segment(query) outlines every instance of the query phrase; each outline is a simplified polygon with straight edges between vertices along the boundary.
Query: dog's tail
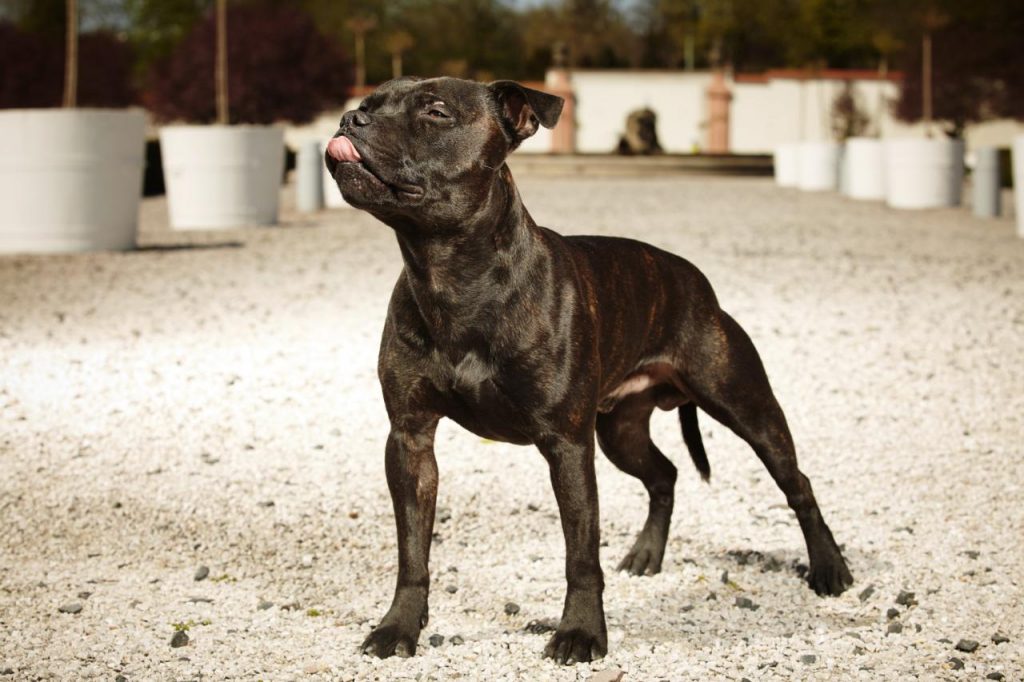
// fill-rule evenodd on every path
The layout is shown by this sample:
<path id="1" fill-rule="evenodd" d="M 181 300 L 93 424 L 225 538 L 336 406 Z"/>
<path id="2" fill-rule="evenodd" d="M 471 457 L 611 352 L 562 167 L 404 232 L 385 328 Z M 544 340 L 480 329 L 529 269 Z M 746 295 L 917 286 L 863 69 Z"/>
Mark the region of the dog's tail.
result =
<path id="1" fill-rule="evenodd" d="M 689 451 L 692 460 L 701 477 L 705 482 L 709 482 L 710 476 L 710 467 L 703 444 L 698 422 L 696 405 L 691 402 L 678 407 L 683 439 Z"/>

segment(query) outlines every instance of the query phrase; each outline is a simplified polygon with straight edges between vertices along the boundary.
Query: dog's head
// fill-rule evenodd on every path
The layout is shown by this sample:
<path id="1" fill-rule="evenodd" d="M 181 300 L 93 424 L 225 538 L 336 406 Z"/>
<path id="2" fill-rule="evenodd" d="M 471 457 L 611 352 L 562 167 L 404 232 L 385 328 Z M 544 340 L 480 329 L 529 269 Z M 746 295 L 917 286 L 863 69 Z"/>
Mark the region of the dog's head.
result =
<path id="1" fill-rule="evenodd" d="M 339 130 L 328 145 L 324 161 L 347 202 L 382 219 L 414 215 L 419 221 L 433 217 L 438 221 L 457 221 L 471 215 L 485 198 L 507 155 L 542 125 L 551 129 L 557 121 L 564 100 L 507 80 L 486 84 L 452 78 L 417 79 L 401 78 L 384 83 L 362 102 L 359 108 L 343 114 Z"/>

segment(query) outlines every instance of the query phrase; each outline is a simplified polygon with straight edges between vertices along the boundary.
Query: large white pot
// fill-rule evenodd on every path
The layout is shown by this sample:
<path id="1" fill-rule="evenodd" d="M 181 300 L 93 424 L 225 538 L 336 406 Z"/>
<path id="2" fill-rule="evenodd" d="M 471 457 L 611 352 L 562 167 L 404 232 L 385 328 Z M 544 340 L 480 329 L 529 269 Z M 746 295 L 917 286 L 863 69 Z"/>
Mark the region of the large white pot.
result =
<path id="1" fill-rule="evenodd" d="M 834 190 L 838 188 L 839 174 L 839 145 L 833 142 L 802 142 L 799 147 L 799 173 L 798 188 L 805 191 L 815 191 Z"/>
<path id="2" fill-rule="evenodd" d="M 87 109 L 13 109 L 0 112 L 0 252 L 65 252 L 112 249 L 134 248 L 142 184 L 145 144 L 145 117 L 141 110 Z"/>
<path id="3" fill-rule="evenodd" d="M 857 200 L 882 200 L 886 197 L 884 144 L 880 139 L 870 138 L 849 138 L 846 143 L 844 158 L 845 195 Z"/>
<path id="4" fill-rule="evenodd" d="M 275 224 L 278 216 L 279 191 L 284 169 L 283 129 L 273 126 L 240 125 L 236 126 L 211 125 L 207 126 L 168 126 L 160 130 L 161 152 L 171 225 L 174 229 L 203 229 Z"/>
<path id="5" fill-rule="evenodd" d="M 323 167 L 322 171 L 324 203 L 327 208 L 351 208 L 351 205 L 346 202 L 341 193 L 333 177 L 328 171 L 325 164 L 321 164 Z"/>
<path id="6" fill-rule="evenodd" d="M 799 159 L 798 144 L 794 143 L 788 143 L 777 146 L 774 155 L 774 174 L 777 185 L 784 187 L 797 187 L 799 176 Z"/>
<path id="7" fill-rule="evenodd" d="M 885 175 L 887 203 L 892 207 L 903 209 L 920 209 L 956 206 L 960 204 L 962 191 L 964 146 L 963 141 L 946 138 L 908 138 L 887 140 L 885 144 Z"/>
<path id="8" fill-rule="evenodd" d="M 1013 160 L 1013 179 L 1015 198 L 1015 207 L 1017 226 L 1017 233 L 1019 237 L 1024 238 L 1024 135 L 1014 137 L 1012 154 Z"/>

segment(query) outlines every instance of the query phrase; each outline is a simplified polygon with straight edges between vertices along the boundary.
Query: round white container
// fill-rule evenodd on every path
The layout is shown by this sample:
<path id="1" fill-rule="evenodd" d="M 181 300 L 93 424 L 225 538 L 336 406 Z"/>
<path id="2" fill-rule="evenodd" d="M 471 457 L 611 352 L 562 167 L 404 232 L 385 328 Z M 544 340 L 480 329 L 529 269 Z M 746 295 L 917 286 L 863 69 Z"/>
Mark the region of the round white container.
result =
<path id="1" fill-rule="evenodd" d="M 774 174 L 777 185 L 784 187 L 797 187 L 799 176 L 799 165 L 798 144 L 794 143 L 788 143 L 777 146 L 774 155 Z"/>
<path id="2" fill-rule="evenodd" d="M 351 208 L 351 205 L 345 201 L 337 184 L 327 169 L 326 164 L 322 163 L 323 193 L 324 201 L 326 208 Z M 322 146 L 326 147 L 326 142 Z"/>
<path id="3" fill-rule="evenodd" d="M 963 141 L 946 138 L 908 138 L 888 140 L 885 144 L 885 175 L 887 203 L 893 208 L 908 209 L 920 209 L 956 206 L 960 204 L 962 191 L 964 146 Z"/>
<path id="4" fill-rule="evenodd" d="M 283 129 L 272 126 L 168 126 L 160 130 L 161 150 L 171 227 L 178 229 L 206 229 L 275 224 L 278 216 L 279 191 L 284 169 Z"/>
<path id="5" fill-rule="evenodd" d="M 1017 226 L 1017 233 L 1019 237 L 1024 238 L 1024 135 L 1014 137 L 1012 150 L 1013 164 L 1013 172 L 1015 203 L 1015 207 Z"/>
<path id="6" fill-rule="evenodd" d="M 837 190 L 839 180 L 839 145 L 833 142 L 802 142 L 799 147 L 799 174 L 798 187 L 805 191 Z"/>
<path id="7" fill-rule="evenodd" d="M 145 116 L 141 110 L 88 109 L 12 109 L 0 112 L 0 252 L 70 252 L 92 250 L 119 250 L 134 248 L 142 186 L 145 143 Z"/>
<path id="8" fill-rule="evenodd" d="M 846 149 L 844 157 L 845 195 L 857 200 L 882 200 L 886 197 L 884 144 L 880 139 L 870 138 L 849 138 L 846 143 Z"/>

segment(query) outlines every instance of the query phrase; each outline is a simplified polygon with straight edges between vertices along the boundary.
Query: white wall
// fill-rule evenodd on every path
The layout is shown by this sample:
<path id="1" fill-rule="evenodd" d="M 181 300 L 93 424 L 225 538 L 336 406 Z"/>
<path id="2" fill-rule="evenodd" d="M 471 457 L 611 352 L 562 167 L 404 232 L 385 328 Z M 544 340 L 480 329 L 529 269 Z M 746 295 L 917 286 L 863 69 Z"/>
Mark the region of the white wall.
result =
<path id="1" fill-rule="evenodd" d="M 711 75 L 705 72 L 657 71 L 581 71 L 572 72 L 572 82 L 576 97 L 577 150 L 582 153 L 614 153 L 624 129 L 629 112 L 646 107 L 653 109 L 658 116 L 657 130 L 660 144 L 667 153 L 692 153 L 695 144 L 703 146 L 704 131 L 703 124 L 707 117 L 706 90 L 711 81 Z"/>

